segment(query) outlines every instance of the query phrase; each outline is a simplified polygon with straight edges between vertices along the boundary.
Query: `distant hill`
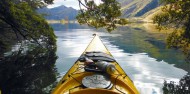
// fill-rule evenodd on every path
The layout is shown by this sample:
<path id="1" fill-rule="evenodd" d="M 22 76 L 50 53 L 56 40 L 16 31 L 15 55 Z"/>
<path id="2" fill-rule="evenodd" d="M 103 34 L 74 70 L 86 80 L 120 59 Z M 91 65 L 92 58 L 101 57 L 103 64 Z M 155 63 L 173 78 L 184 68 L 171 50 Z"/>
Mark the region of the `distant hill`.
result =
<path id="1" fill-rule="evenodd" d="M 74 9 L 70 7 L 67 7 L 63 5 L 58 7 L 52 8 L 48 8 L 44 7 L 44 8 L 38 10 L 39 13 L 47 15 L 44 17 L 49 20 L 59 20 L 64 19 L 75 20 L 76 18 L 77 13 L 78 15 L 78 10 Z"/>
<path id="2" fill-rule="evenodd" d="M 160 6 L 156 8 L 151 10 L 151 11 L 148 12 L 141 16 L 141 19 L 142 17 L 144 21 L 147 22 L 152 22 L 152 20 L 154 16 L 159 14 L 162 13 L 162 9 L 161 11 L 162 6 Z"/>
<path id="3" fill-rule="evenodd" d="M 117 0 L 121 5 L 122 17 L 127 18 L 136 17 L 134 18 L 139 17 L 141 17 L 145 18 L 145 17 L 150 15 L 150 13 L 152 13 L 156 12 L 155 9 L 160 6 L 159 3 L 160 0 Z M 49 20 L 59 20 L 64 19 L 75 20 L 79 10 L 74 9 L 70 7 L 67 7 L 63 5 L 58 7 L 53 8 L 49 9 L 51 8 L 45 8 L 47 7 L 38 10 L 38 12 L 46 15 L 45 18 Z"/>
<path id="4" fill-rule="evenodd" d="M 159 5 L 159 1 L 161 0 L 116 0 L 121 3 L 121 7 L 122 7 L 121 9 L 123 14 L 122 16 L 127 18 L 132 17 L 139 17 L 145 14 L 151 10 L 152 10 L 158 7 Z"/>

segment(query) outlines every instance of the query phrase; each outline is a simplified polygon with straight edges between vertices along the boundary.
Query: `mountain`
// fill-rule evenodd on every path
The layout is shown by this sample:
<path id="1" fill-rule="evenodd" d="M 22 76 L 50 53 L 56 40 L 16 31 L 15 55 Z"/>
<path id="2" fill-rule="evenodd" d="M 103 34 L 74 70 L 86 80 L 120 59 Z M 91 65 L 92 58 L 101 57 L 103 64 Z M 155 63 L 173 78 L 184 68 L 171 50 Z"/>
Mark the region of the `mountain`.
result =
<path id="1" fill-rule="evenodd" d="M 145 16 L 143 16 L 148 14 L 146 13 L 152 13 L 157 11 L 153 11 L 151 10 L 154 10 L 158 7 L 160 6 L 159 3 L 160 0 L 117 0 L 121 5 L 122 17 L 126 18 L 135 17 L 142 17 L 142 15 L 144 19 Z M 77 19 L 75 18 L 78 13 L 79 10 L 76 10 L 70 7 L 67 7 L 63 5 L 58 7 L 52 8 L 45 8 L 47 7 L 38 10 L 38 12 L 46 15 L 45 18 L 49 20 L 58 20 L 65 19 L 73 20 Z M 153 12 L 149 12 L 151 11 L 152 11 Z"/>
<path id="2" fill-rule="evenodd" d="M 163 13 L 162 10 L 163 6 L 160 6 L 156 8 L 151 10 L 140 17 L 143 18 L 144 22 L 152 22 L 152 18 L 157 15 Z"/>
<path id="3" fill-rule="evenodd" d="M 76 15 L 78 14 L 78 10 L 74 9 L 71 7 L 67 7 L 63 5 L 58 7 L 53 8 L 49 8 L 45 7 L 41 9 L 40 9 L 36 12 L 42 13 L 40 14 L 45 14 L 46 15 L 45 18 L 49 20 L 59 20 L 63 19 L 74 20 L 76 19 Z"/>
<path id="4" fill-rule="evenodd" d="M 123 14 L 122 16 L 125 17 L 129 18 L 130 17 L 139 17 L 143 15 L 151 10 L 152 10 L 158 7 L 159 5 L 159 1 L 161 0 L 116 0 L 121 3 L 121 10 Z"/>

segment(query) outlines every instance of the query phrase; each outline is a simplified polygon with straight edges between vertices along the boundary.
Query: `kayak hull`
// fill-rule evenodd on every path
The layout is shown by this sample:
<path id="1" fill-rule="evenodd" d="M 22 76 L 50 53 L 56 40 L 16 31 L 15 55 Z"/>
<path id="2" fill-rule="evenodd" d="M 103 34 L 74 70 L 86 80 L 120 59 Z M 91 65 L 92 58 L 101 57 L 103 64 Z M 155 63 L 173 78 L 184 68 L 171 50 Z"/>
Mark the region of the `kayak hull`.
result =
<path id="1" fill-rule="evenodd" d="M 85 71 L 84 66 L 85 68 L 85 64 L 78 59 L 74 64 L 64 76 L 60 81 L 56 87 L 53 91 L 52 94 L 91 94 L 139 94 L 138 90 L 137 90 L 132 81 L 127 75 L 116 61 L 110 63 L 114 65 L 116 70 L 113 74 L 107 74 L 103 72 L 98 72 L 100 73 L 94 72 L 89 72 Z M 105 75 L 109 77 L 109 81 L 110 81 L 112 85 L 108 88 L 110 89 L 100 88 L 94 88 L 84 87 L 82 81 L 84 78 L 85 77 L 94 75 L 96 74 Z M 91 51 L 97 52 L 97 51 L 105 53 L 109 55 L 109 56 L 113 56 L 111 54 L 102 42 L 99 37 L 100 36 L 94 36 L 94 37 L 86 49 L 82 54 L 83 55 L 87 52 L 93 52 Z"/>

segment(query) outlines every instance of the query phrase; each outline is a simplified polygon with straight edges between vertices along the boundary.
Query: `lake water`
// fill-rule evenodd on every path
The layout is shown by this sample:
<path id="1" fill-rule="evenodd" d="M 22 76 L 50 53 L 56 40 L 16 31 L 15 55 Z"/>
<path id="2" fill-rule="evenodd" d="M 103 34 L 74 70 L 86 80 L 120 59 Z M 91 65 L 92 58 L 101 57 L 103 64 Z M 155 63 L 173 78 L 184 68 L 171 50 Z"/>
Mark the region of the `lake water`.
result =
<path id="1" fill-rule="evenodd" d="M 162 94 L 162 89 L 164 80 L 168 81 L 172 80 L 173 81 L 177 81 L 189 72 L 190 66 L 185 63 L 183 54 L 178 51 L 166 48 L 165 40 L 167 35 L 162 33 L 156 32 L 158 33 L 153 33 L 142 28 L 136 27 L 121 27 L 113 32 L 109 33 L 103 30 L 98 30 L 98 31 L 84 27 L 70 28 L 65 28 L 62 26 L 63 28 L 56 29 L 55 33 L 57 36 L 57 50 L 56 55 L 59 57 L 56 62 L 56 67 L 59 73 L 63 76 L 67 71 L 74 63 L 81 54 L 85 49 L 93 37 L 92 38 L 92 34 L 96 33 L 100 36 L 103 42 L 124 70 L 130 77 L 133 81 L 136 87 L 137 87 L 141 94 Z"/>
<path id="2" fill-rule="evenodd" d="M 165 41 L 168 34 L 159 32 L 155 32 L 155 30 L 147 29 L 141 25 L 123 26 L 114 31 L 109 33 L 104 30 L 97 30 L 89 28 L 86 26 L 81 26 L 77 24 L 61 25 L 63 24 L 52 24 L 56 34 L 57 38 L 57 48 L 52 51 L 46 51 L 46 49 L 41 49 L 32 45 L 25 45 L 29 43 L 20 43 L 13 45 L 9 52 L 4 53 L 4 57 L 0 57 L 0 90 L 2 90 L 3 94 L 49 94 L 56 84 L 74 63 L 82 53 L 93 38 L 92 34 L 96 33 L 100 36 L 103 42 L 124 70 L 129 76 L 133 81 L 135 85 L 141 94 L 162 94 L 162 89 L 164 80 L 169 81 L 177 81 L 185 75 L 190 73 L 190 64 L 185 63 L 185 58 L 181 52 L 171 49 L 167 49 Z M 23 50 L 17 53 L 13 53 L 19 49 Z"/>

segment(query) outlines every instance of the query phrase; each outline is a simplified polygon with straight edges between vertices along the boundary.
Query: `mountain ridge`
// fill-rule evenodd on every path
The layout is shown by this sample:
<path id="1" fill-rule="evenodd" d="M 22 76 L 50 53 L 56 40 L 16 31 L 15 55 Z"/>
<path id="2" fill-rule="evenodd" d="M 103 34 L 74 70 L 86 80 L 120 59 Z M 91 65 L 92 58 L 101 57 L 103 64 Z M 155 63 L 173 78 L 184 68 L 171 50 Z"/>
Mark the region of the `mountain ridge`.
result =
<path id="1" fill-rule="evenodd" d="M 154 10 L 160 6 L 159 1 L 161 0 L 117 0 L 121 5 L 122 16 L 120 17 L 127 18 L 134 18 L 132 17 L 139 18 L 146 18 L 146 16 L 150 16 L 146 14 L 148 14 L 156 12 L 157 11 L 152 11 L 153 10 Z M 76 20 L 76 17 L 79 11 L 80 10 L 77 10 L 71 7 L 67 7 L 63 5 L 61 6 L 56 7 L 52 8 L 49 8 L 45 7 L 41 9 L 38 10 L 39 13 L 47 15 L 44 17 L 48 20 L 63 20 L 61 19 L 68 20 Z M 150 12 L 151 10 L 152 12 Z"/>
<path id="2" fill-rule="evenodd" d="M 134 17 L 138 17 L 142 16 L 148 12 L 160 6 L 159 3 L 160 0 L 117 0 L 120 4 L 121 2 L 121 5 L 122 17 L 127 18 Z"/>
<path id="3" fill-rule="evenodd" d="M 40 9 L 36 11 L 42 14 L 45 14 L 45 18 L 48 20 L 63 20 L 61 19 L 70 20 L 75 20 L 76 18 L 77 13 L 78 15 L 78 10 L 75 9 L 71 7 L 67 7 L 63 5 L 60 6 L 52 8 L 49 8 L 45 7 L 41 9 Z"/>

